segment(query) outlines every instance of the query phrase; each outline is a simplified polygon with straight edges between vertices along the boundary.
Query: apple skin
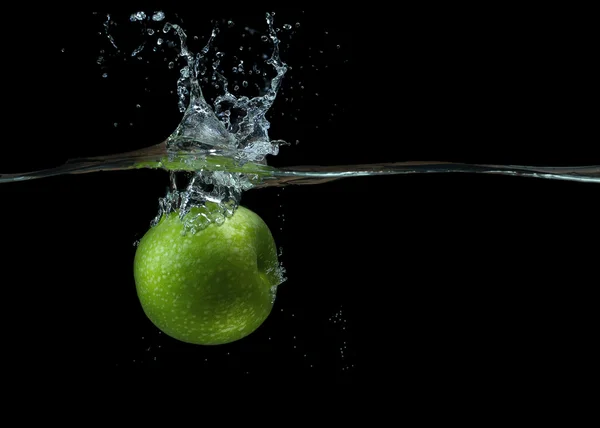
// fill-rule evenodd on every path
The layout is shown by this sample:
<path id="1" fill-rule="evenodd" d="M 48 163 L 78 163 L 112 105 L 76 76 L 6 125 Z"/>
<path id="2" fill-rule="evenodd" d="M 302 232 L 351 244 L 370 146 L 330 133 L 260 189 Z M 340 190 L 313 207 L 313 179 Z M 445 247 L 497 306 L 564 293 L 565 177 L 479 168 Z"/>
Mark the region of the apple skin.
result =
<path id="1" fill-rule="evenodd" d="M 278 260 L 275 241 L 268 227 L 259 216 L 245 207 L 239 206 L 233 215 L 220 224 L 213 223 L 193 234 L 183 234 L 184 226 L 177 212 L 162 217 L 158 224 L 149 229 L 140 241 L 134 258 L 134 276 L 137 294 L 144 312 L 153 324 L 166 334 L 183 342 L 201 345 L 215 345 L 229 343 L 245 337 L 253 332 L 266 320 L 272 309 L 275 297 L 276 287 L 284 280 Z M 193 208 L 188 216 L 198 215 L 203 208 Z"/>

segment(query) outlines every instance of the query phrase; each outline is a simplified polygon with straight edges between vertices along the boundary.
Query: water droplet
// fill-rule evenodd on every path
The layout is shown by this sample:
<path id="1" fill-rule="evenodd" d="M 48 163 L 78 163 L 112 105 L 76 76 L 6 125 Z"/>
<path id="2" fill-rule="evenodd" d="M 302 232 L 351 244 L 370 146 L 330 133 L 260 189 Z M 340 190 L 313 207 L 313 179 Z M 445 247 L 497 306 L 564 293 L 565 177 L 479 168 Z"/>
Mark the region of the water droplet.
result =
<path id="1" fill-rule="evenodd" d="M 162 38 L 158 38 L 157 41 L 157 45 L 161 45 L 163 43 L 163 39 Z"/>
<path id="2" fill-rule="evenodd" d="M 233 27 L 235 24 L 232 20 L 229 20 L 228 23 L 229 28 Z"/>
<path id="3" fill-rule="evenodd" d="M 238 91 L 239 90 L 239 86 L 237 85 L 234 86 L 234 91 Z"/>
<path id="4" fill-rule="evenodd" d="M 338 44 L 336 47 L 338 49 L 342 48 L 340 47 L 342 46 Z"/>
<path id="5" fill-rule="evenodd" d="M 136 104 L 136 108 L 141 108 L 141 105 L 140 104 Z"/>
<path id="6" fill-rule="evenodd" d="M 193 40 L 198 40 L 198 36 L 196 34 L 193 38 Z"/>
<path id="7" fill-rule="evenodd" d="M 147 33 L 150 35 L 152 35 L 156 32 L 152 29 L 150 27 L 148 30 L 147 28 Z"/>
<path id="8" fill-rule="evenodd" d="M 284 28 L 282 29 L 289 30 L 293 27 L 289 24 L 284 24 L 283 27 Z"/>
<path id="9" fill-rule="evenodd" d="M 162 21 L 165 17 L 165 16 L 164 12 L 160 11 L 157 12 L 156 11 L 152 17 L 152 20 L 157 21 Z"/>
<path id="10" fill-rule="evenodd" d="M 263 42 L 267 42 L 268 41 L 268 37 L 266 35 L 262 35 L 261 38 L 261 39 Z"/>
<path id="11" fill-rule="evenodd" d="M 165 24 L 163 28 L 163 32 L 166 33 L 170 31 L 171 27 L 171 26 L 168 22 L 166 23 Z"/>
<path id="12" fill-rule="evenodd" d="M 244 80 L 242 83 L 243 88 L 244 87 L 248 87 L 248 82 Z"/>
<path id="13" fill-rule="evenodd" d="M 112 124 L 114 125 L 112 126 L 117 127 L 118 125 L 118 123 L 116 122 Z"/>
<path id="14" fill-rule="evenodd" d="M 241 51 L 245 48 L 242 46 L 240 46 L 239 49 Z"/>
<path id="15" fill-rule="evenodd" d="M 301 24 L 298 22 L 296 22 L 295 27 L 298 28 L 299 28 Z"/>
<path id="16" fill-rule="evenodd" d="M 107 78 L 108 74 L 107 73 L 103 73 L 102 76 L 103 78 Z"/>
<path id="17" fill-rule="evenodd" d="M 101 56 L 99 56 L 96 62 L 98 63 L 96 64 L 102 64 L 102 63 L 104 60 L 105 59 Z"/>
<path id="18" fill-rule="evenodd" d="M 65 53 L 63 52 L 65 52 L 65 48 L 61 48 L 61 52 Z"/>
<path id="19" fill-rule="evenodd" d="M 168 63 L 168 67 L 169 69 L 173 69 L 174 67 L 174 62 L 172 61 Z"/>

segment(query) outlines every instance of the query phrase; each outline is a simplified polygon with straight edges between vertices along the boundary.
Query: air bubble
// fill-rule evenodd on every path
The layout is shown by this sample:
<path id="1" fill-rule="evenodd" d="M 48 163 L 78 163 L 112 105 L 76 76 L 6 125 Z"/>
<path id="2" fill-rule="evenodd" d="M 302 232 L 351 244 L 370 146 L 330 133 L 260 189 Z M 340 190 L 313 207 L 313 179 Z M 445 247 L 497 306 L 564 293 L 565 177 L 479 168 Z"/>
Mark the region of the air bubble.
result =
<path id="1" fill-rule="evenodd" d="M 146 17 L 146 16 L 145 12 L 141 11 L 135 13 L 130 16 L 130 21 L 134 22 L 137 21 L 141 21 L 145 19 Z"/>
<path id="2" fill-rule="evenodd" d="M 156 11 L 152 17 L 152 20 L 155 21 L 162 21 L 165 17 L 165 16 L 164 12 L 160 11 L 157 12 Z"/>

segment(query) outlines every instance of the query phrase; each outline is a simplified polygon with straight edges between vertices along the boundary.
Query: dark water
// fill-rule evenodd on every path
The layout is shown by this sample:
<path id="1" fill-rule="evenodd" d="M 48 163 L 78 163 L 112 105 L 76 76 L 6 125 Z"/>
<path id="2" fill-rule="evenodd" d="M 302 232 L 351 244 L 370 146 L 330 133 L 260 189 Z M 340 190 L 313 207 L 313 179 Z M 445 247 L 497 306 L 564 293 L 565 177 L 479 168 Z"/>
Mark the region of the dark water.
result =
<path id="1" fill-rule="evenodd" d="M 598 356 L 593 349 L 593 296 L 598 283 L 598 185 L 501 176 L 437 175 L 355 178 L 322 185 L 250 190 L 241 203 L 258 213 L 273 230 L 289 280 L 280 287 L 273 313 L 259 330 L 239 343 L 210 348 L 182 344 L 159 333 L 144 315 L 136 297 L 132 271 L 134 243 L 145 233 L 169 184 L 167 172 L 141 170 L 59 177 L 0 186 L 2 234 L 1 258 L 5 327 L 4 346 L 16 366 L 67 370 L 140 367 L 189 368 L 205 375 L 289 379 L 313 374 L 322 378 L 352 381 L 375 376 L 492 379 L 534 379 L 546 383 L 551 369 L 555 380 L 585 369 Z M 584 24 L 567 30 L 531 16 L 471 19 L 459 12 L 451 21 L 445 11 L 407 11 L 394 20 L 348 12 L 337 14 L 285 10 L 275 14 L 279 24 L 301 22 L 297 36 L 282 57 L 292 68 L 270 118 L 272 137 L 300 143 L 283 149 L 270 165 L 324 165 L 427 160 L 542 165 L 599 165 L 597 129 L 587 102 L 598 97 L 590 82 L 597 71 L 588 54 L 591 42 Z M 108 49 L 93 15 L 50 21 L 47 16 L 35 18 L 26 32 L 27 46 L 36 52 L 37 66 L 26 66 L 31 55 L 16 43 L 9 54 L 13 76 L 4 78 L 6 85 L 22 87 L 22 93 L 5 101 L 10 105 L 0 171 L 10 173 L 56 166 L 69 158 L 102 155 L 141 148 L 164 140 L 179 122 L 174 72 L 159 62 L 115 61 L 104 71 L 96 63 L 99 48 Z M 202 37 L 210 31 L 210 17 L 262 25 L 263 12 L 229 17 L 214 13 L 198 17 L 184 13 L 186 29 Z"/>

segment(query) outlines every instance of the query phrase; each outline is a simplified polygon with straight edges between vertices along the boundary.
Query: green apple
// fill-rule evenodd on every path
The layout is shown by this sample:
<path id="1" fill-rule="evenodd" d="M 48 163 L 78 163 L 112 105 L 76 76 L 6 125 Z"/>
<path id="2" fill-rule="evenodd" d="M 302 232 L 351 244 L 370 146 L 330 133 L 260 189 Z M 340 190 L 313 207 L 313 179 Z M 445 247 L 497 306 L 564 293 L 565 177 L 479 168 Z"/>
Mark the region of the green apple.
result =
<path id="1" fill-rule="evenodd" d="M 137 294 L 145 314 L 164 333 L 183 342 L 204 345 L 224 344 L 238 340 L 254 332 L 266 319 L 271 312 L 277 287 L 283 280 L 274 239 L 267 225 L 258 215 L 242 206 L 221 224 L 213 223 L 194 233 L 184 231 L 184 225 L 177 212 L 162 217 L 158 224 L 149 229 L 140 241 L 134 258 L 134 276 Z M 207 211 L 202 208 L 194 208 L 183 219 L 202 218 Z"/>

